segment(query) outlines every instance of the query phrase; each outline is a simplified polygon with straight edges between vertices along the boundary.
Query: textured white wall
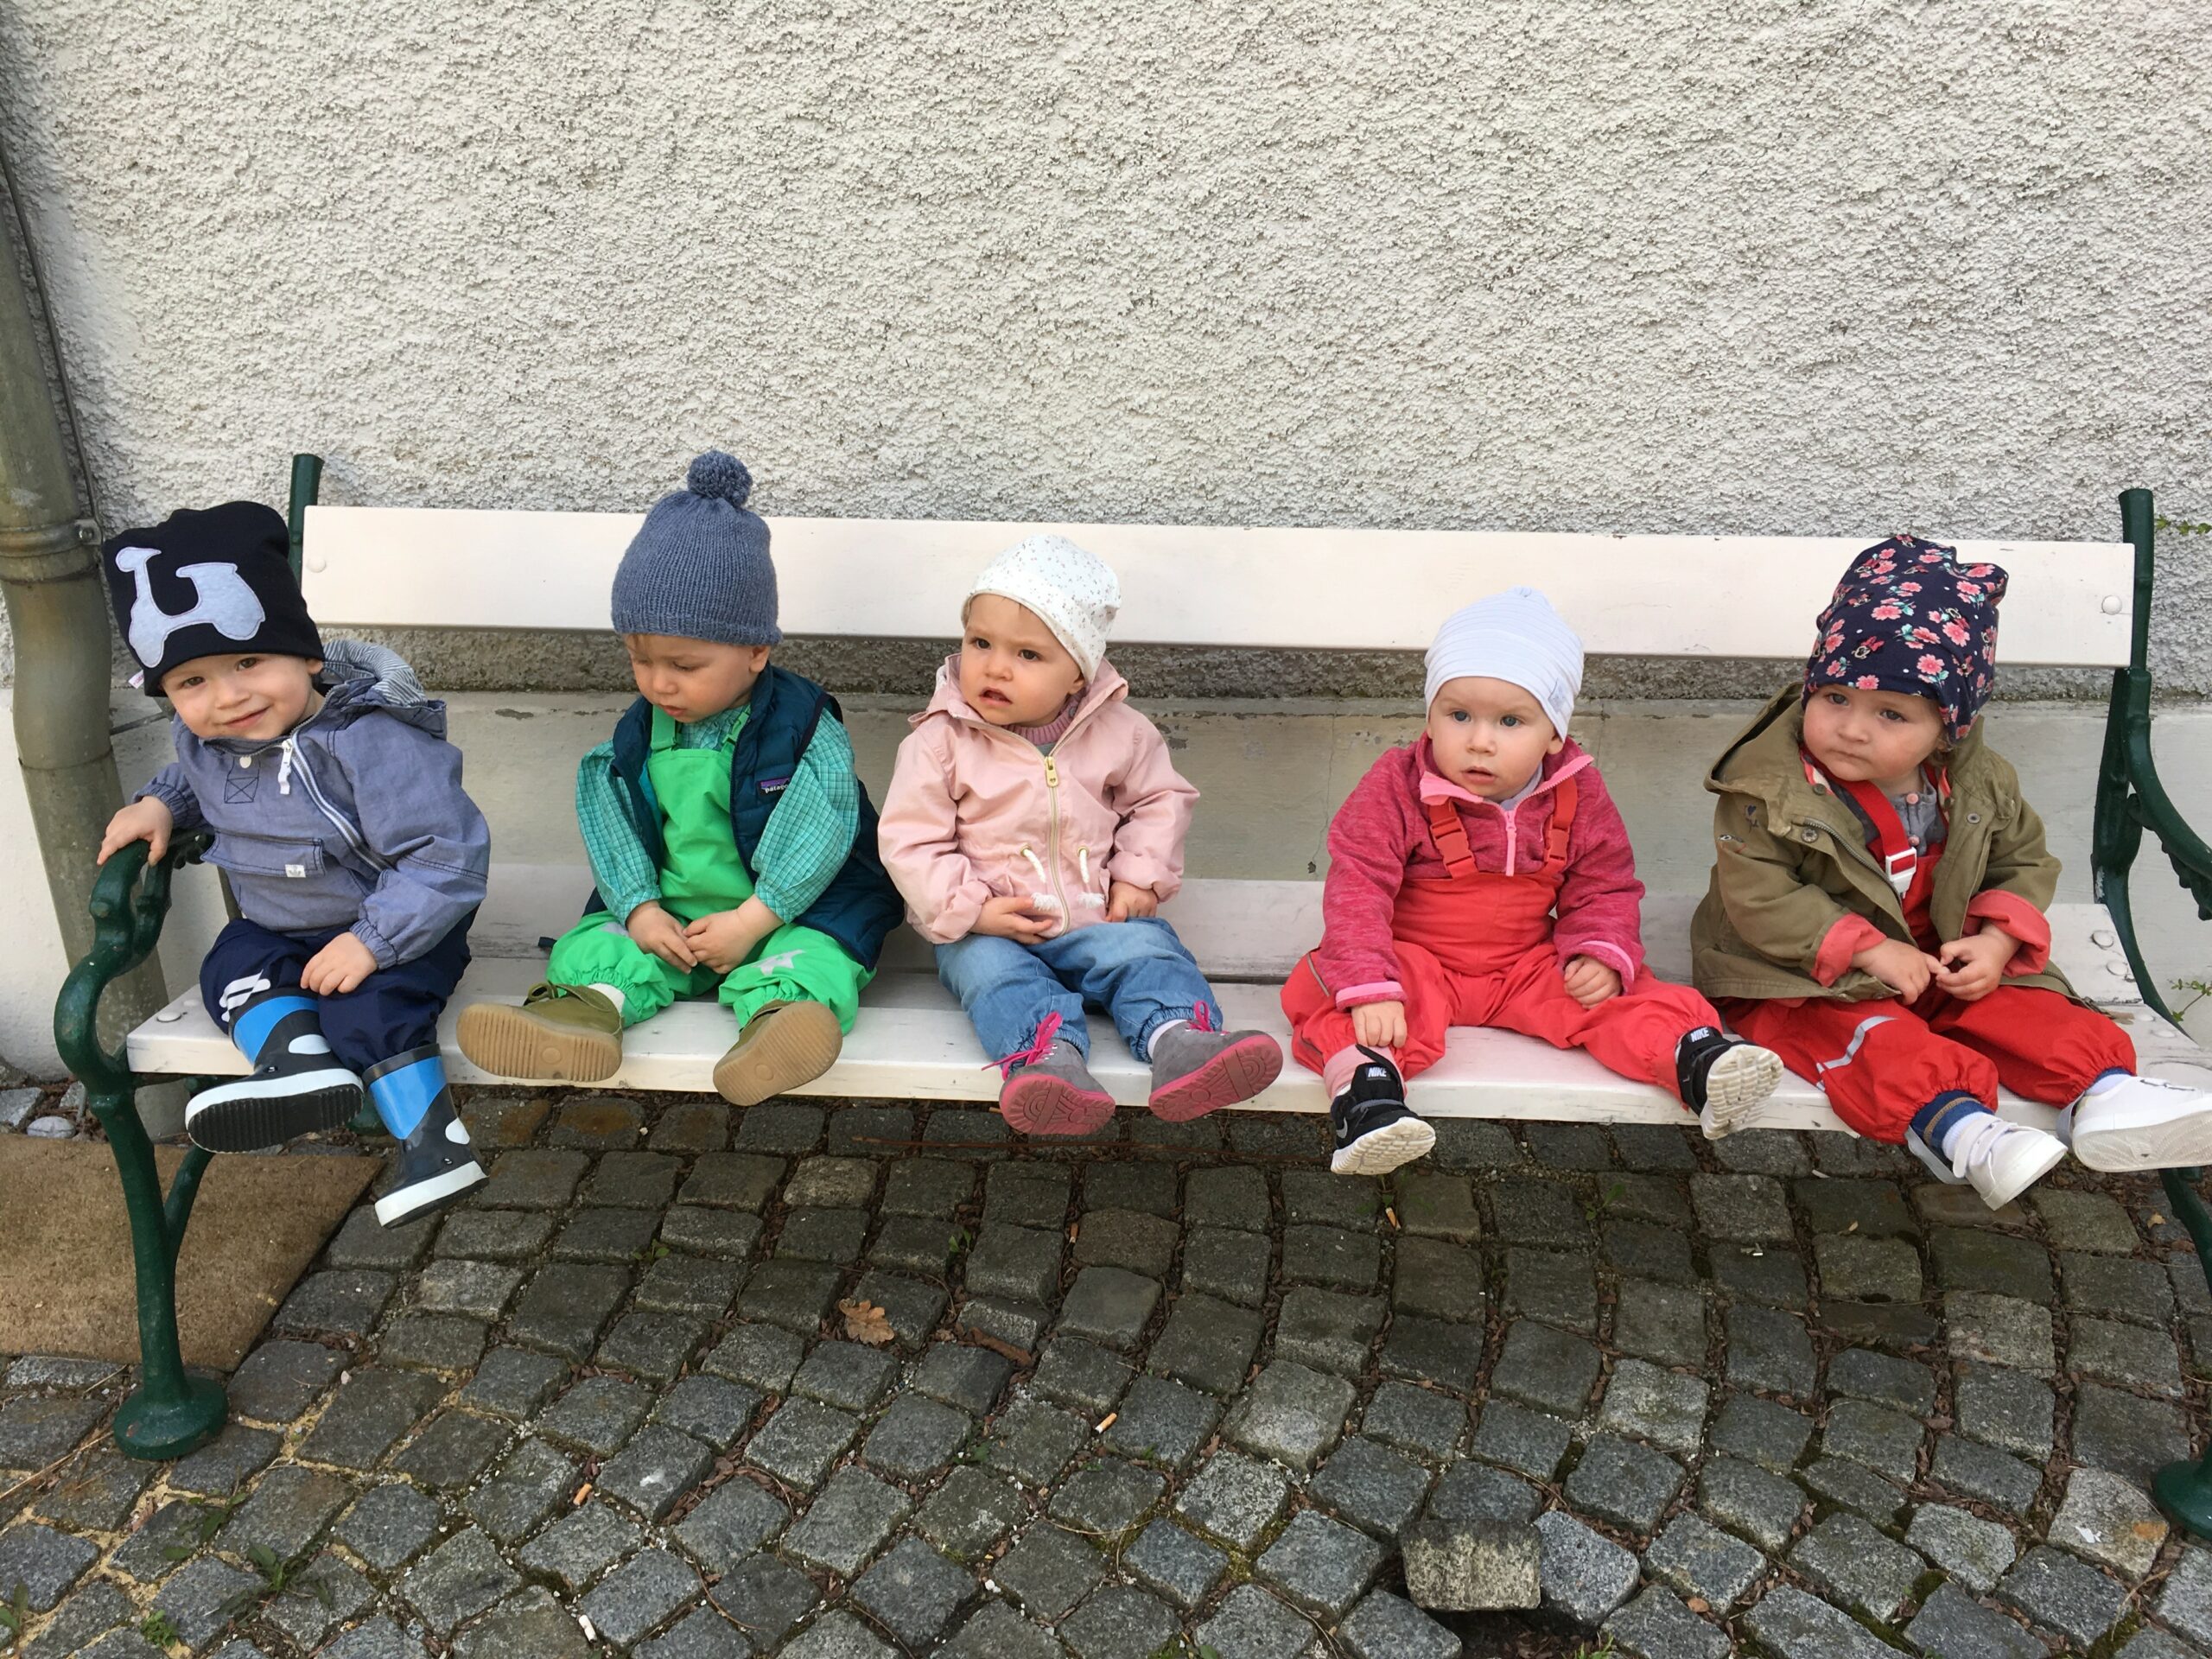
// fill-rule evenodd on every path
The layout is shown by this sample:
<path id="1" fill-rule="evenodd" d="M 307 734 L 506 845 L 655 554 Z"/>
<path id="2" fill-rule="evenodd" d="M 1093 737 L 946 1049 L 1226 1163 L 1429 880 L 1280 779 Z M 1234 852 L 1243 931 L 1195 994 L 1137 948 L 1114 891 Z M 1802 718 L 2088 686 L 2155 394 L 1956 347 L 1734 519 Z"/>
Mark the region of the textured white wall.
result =
<path id="1" fill-rule="evenodd" d="M 2212 517 L 2201 445 L 2212 417 L 2212 177 L 2203 165 L 2212 7 L 2134 0 L 1666 0 L 1421 5 L 1383 0 L 1171 7 L 1120 0 L 1044 7 L 281 0 L 0 0 L 0 128 L 27 194 L 110 524 L 244 492 L 274 497 L 293 448 L 330 456 L 329 499 L 634 508 L 711 441 L 746 454 L 772 512 L 1551 528 L 2113 536 L 2120 486 L 2150 483 L 2178 511 Z M 2212 691 L 2212 585 L 2176 558 L 2158 636 L 2168 683 Z"/>

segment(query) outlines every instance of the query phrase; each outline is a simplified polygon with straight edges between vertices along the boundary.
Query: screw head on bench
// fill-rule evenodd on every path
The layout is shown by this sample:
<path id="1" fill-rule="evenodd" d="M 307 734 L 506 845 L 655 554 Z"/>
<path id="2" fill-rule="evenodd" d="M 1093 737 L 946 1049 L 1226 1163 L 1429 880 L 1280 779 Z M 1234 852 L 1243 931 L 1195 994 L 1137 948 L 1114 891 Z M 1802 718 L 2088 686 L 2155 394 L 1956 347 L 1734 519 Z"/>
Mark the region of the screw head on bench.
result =
<path id="1" fill-rule="evenodd" d="M 2116 944 L 2116 937 L 2110 930 L 2093 930 L 2091 939 L 2093 944 L 2101 949 L 2111 949 Z"/>
<path id="2" fill-rule="evenodd" d="M 2119 595 L 2106 595 L 2101 601 L 2101 609 L 2104 614 L 2116 615 L 2120 614 L 2124 607 L 2124 601 Z"/>

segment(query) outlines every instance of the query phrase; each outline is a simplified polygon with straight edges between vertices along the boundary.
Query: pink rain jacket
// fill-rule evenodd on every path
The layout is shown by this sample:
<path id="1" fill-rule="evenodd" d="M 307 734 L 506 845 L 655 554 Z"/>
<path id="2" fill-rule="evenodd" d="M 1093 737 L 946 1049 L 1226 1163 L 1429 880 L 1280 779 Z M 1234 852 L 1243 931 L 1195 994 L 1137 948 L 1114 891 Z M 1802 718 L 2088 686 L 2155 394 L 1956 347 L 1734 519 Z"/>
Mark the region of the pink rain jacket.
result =
<path id="1" fill-rule="evenodd" d="M 1165 740 L 1148 719 L 1127 705 L 1127 682 L 1103 661 L 1081 699 L 1071 726 L 1048 756 L 1028 741 L 982 720 L 959 693 L 956 657 L 941 667 L 933 698 L 902 744 L 880 816 L 879 846 L 884 862 L 907 903 L 910 922 L 932 943 L 948 943 L 967 935 L 989 897 L 1022 895 L 1064 918 L 1061 931 L 1103 920 L 1109 880 L 1149 888 L 1164 902 L 1181 886 L 1184 846 L 1198 792 L 1172 766 Z"/>

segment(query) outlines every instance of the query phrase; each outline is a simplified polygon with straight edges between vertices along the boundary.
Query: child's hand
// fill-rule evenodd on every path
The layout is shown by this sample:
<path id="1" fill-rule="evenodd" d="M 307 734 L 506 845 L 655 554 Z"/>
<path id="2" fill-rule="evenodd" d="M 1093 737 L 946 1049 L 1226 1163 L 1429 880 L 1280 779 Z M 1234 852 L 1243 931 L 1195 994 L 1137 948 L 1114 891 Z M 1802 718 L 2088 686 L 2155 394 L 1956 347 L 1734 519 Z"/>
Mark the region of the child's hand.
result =
<path id="1" fill-rule="evenodd" d="M 690 923 L 683 929 L 684 940 L 698 962 L 724 975 L 743 963 L 757 944 L 776 925 L 772 914 L 763 926 L 759 917 L 743 907 L 709 914 Z"/>
<path id="2" fill-rule="evenodd" d="M 1396 1049 L 1406 1044 L 1408 1033 L 1404 1003 L 1401 1001 L 1382 1001 L 1355 1006 L 1350 1012 L 1356 1040 L 1363 1046 L 1378 1049 Z"/>
<path id="3" fill-rule="evenodd" d="M 689 972 L 698 965 L 698 958 L 680 922 L 656 901 L 646 901 L 632 910 L 625 926 L 631 938 L 643 949 L 672 966 Z"/>
<path id="4" fill-rule="evenodd" d="M 1571 957 L 1562 969 L 1566 991 L 1584 1007 L 1592 1007 L 1621 993 L 1623 983 L 1621 974 L 1609 965 L 1586 956 Z"/>
<path id="5" fill-rule="evenodd" d="M 1006 938 L 1024 945 L 1039 943 L 1052 932 L 1058 919 L 1052 914 L 1036 910 L 1028 897 L 999 896 L 986 900 L 971 931 Z"/>
<path id="6" fill-rule="evenodd" d="M 378 967 L 374 955 L 357 936 L 349 931 L 339 934 L 318 951 L 302 969 L 301 988 L 319 996 L 343 995 L 355 990 Z"/>
<path id="7" fill-rule="evenodd" d="M 1944 966 L 1935 975 L 1936 983 L 1948 994 L 1965 1002 L 1980 1000 L 1998 987 L 2018 944 L 2016 938 L 2000 929 L 1988 928 L 1974 936 L 1942 944 L 1937 956 Z"/>
<path id="8" fill-rule="evenodd" d="M 1104 918 L 1111 923 L 1137 918 L 1148 918 L 1156 915 L 1159 900 L 1151 888 L 1117 880 L 1109 882 L 1109 899 Z"/>
<path id="9" fill-rule="evenodd" d="M 108 824 L 95 860 L 103 865 L 116 851 L 132 842 L 141 840 L 148 842 L 148 863 L 157 863 L 165 854 L 175 821 L 168 807 L 158 798 L 149 796 L 126 805 L 117 812 Z"/>
<path id="10" fill-rule="evenodd" d="M 1870 973 L 1896 992 L 1908 1004 L 1918 1000 L 1943 964 L 1911 944 L 1896 940 L 1887 940 L 1854 954 L 1851 966 Z"/>

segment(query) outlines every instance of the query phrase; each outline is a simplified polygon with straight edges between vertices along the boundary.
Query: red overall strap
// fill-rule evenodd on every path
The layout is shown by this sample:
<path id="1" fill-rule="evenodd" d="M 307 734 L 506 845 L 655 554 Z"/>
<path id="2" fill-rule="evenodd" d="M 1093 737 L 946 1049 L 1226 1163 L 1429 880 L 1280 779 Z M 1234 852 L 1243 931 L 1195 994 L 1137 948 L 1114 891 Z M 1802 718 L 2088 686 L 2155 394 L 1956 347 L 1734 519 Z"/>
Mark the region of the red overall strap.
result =
<path id="1" fill-rule="evenodd" d="M 1890 797 L 1869 782 L 1829 779 L 1831 785 L 1847 793 L 1875 828 L 1876 856 L 1890 885 L 1904 905 L 1918 896 L 1924 905 L 1925 894 L 1915 894 L 1915 886 L 1925 886 L 1936 861 L 1914 846 Z M 1941 794 L 1946 790 L 1946 780 L 1939 778 L 1934 785 Z"/>
<path id="2" fill-rule="evenodd" d="M 1427 802 L 1432 835 L 1445 861 L 1450 877 L 1462 880 L 1476 873 L 1475 862 L 1455 804 L 1447 798 L 1434 798 Z"/>
<path id="3" fill-rule="evenodd" d="M 1577 782 L 1572 775 L 1557 784 L 1554 791 L 1554 803 L 1546 837 L 1544 868 L 1548 871 L 1562 870 L 1567 859 L 1567 849 L 1578 803 Z"/>

